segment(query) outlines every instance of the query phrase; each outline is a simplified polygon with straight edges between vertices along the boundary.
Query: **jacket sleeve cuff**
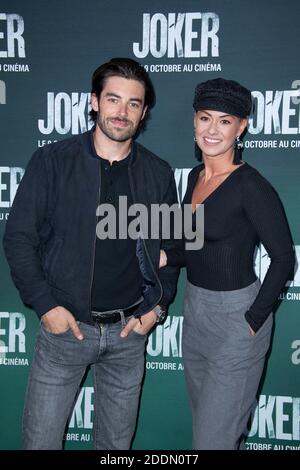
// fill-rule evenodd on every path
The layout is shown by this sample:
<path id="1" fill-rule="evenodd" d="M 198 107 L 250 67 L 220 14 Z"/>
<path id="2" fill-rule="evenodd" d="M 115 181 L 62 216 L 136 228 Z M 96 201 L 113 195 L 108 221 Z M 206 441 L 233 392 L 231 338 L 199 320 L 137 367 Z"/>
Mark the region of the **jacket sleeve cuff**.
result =
<path id="1" fill-rule="evenodd" d="M 60 305 L 58 303 L 50 293 L 45 295 L 44 294 L 37 299 L 33 302 L 32 301 L 32 306 L 36 313 L 39 318 L 40 318 L 46 313 L 50 310 Z"/>
<path id="2" fill-rule="evenodd" d="M 159 304 L 164 305 L 166 308 L 173 301 L 176 294 L 177 287 L 177 283 L 179 272 L 179 268 L 166 266 L 166 267 L 159 269 L 159 278 L 162 285 L 163 293 L 162 297 L 160 300 Z"/>

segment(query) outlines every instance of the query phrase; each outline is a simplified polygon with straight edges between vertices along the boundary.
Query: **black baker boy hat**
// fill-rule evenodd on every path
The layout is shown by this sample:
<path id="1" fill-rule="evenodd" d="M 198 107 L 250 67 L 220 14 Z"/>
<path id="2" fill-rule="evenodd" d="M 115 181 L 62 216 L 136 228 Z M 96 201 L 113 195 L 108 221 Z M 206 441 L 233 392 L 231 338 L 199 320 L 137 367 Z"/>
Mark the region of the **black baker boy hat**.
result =
<path id="1" fill-rule="evenodd" d="M 201 83 L 196 86 L 193 104 L 194 109 L 196 112 L 202 110 L 213 110 L 227 113 L 242 118 L 246 118 L 251 114 L 252 106 L 252 101 L 251 92 L 246 88 L 235 81 L 221 78 L 216 78 Z"/>

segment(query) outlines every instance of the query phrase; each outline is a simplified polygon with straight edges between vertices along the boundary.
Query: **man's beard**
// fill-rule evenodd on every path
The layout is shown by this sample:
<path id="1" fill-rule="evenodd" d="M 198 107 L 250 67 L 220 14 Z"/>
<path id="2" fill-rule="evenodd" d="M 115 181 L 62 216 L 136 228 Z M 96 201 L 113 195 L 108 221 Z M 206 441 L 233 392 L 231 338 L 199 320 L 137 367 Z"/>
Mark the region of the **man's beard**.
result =
<path id="1" fill-rule="evenodd" d="M 127 119 L 122 119 L 117 117 L 113 118 L 103 119 L 99 113 L 97 119 L 97 124 L 103 133 L 109 138 L 114 141 L 119 142 L 123 142 L 128 140 L 132 138 L 135 134 L 138 126 L 134 126 L 133 122 Z M 109 125 L 111 120 L 125 122 L 129 125 L 125 128 L 119 128 L 113 127 L 113 124 Z"/>

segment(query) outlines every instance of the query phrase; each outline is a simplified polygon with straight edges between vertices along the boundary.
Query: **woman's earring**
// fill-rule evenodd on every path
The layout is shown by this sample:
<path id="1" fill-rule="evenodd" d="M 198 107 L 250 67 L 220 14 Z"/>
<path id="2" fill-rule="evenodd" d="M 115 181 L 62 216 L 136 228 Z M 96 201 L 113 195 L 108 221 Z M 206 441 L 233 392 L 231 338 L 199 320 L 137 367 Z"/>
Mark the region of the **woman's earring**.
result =
<path id="1" fill-rule="evenodd" d="M 237 135 L 235 142 L 235 144 L 236 148 L 240 150 L 243 149 L 244 145 L 243 141 L 239 139 L 241 138 L 238 136 Z"/>
<path id="2" fill-rule="evenodd" d="M 241 163 L 242 155 L 242 151 L 244 146 L 243 142 L 238 135 L 235 140 L 234 147 L 234 155 L 233 164 L 237 165 Z"/>

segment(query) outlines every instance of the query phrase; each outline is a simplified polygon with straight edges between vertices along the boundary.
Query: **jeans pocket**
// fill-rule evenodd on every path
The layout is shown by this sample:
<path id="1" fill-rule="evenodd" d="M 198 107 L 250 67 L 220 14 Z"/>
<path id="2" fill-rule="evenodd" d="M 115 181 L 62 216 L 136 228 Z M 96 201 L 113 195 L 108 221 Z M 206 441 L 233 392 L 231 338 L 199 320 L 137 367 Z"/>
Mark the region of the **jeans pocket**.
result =
<path id="1" fill-rule="evenodd" d="M 43 323 L 42 321 L 41 324 L 41 328 L 44 333 L 46 333 L 46 335 L 49 335 L 53 337 L 61 337 L 69 335 L 70 332 L 72 331 L 71 328 L 69 328 L 66 330 L 62 332 L 56 333 L 51 332 L 48 330 L 46 328 Z"/>
<path id="2" fill-rule="evenodd" d="M 137 337 L 144 339 L 147 338 L 148 334 L 148 333 L 145 334 L 136 332 L 135 330 L 131 330 L 130 334 L 132 334 Z"/>

